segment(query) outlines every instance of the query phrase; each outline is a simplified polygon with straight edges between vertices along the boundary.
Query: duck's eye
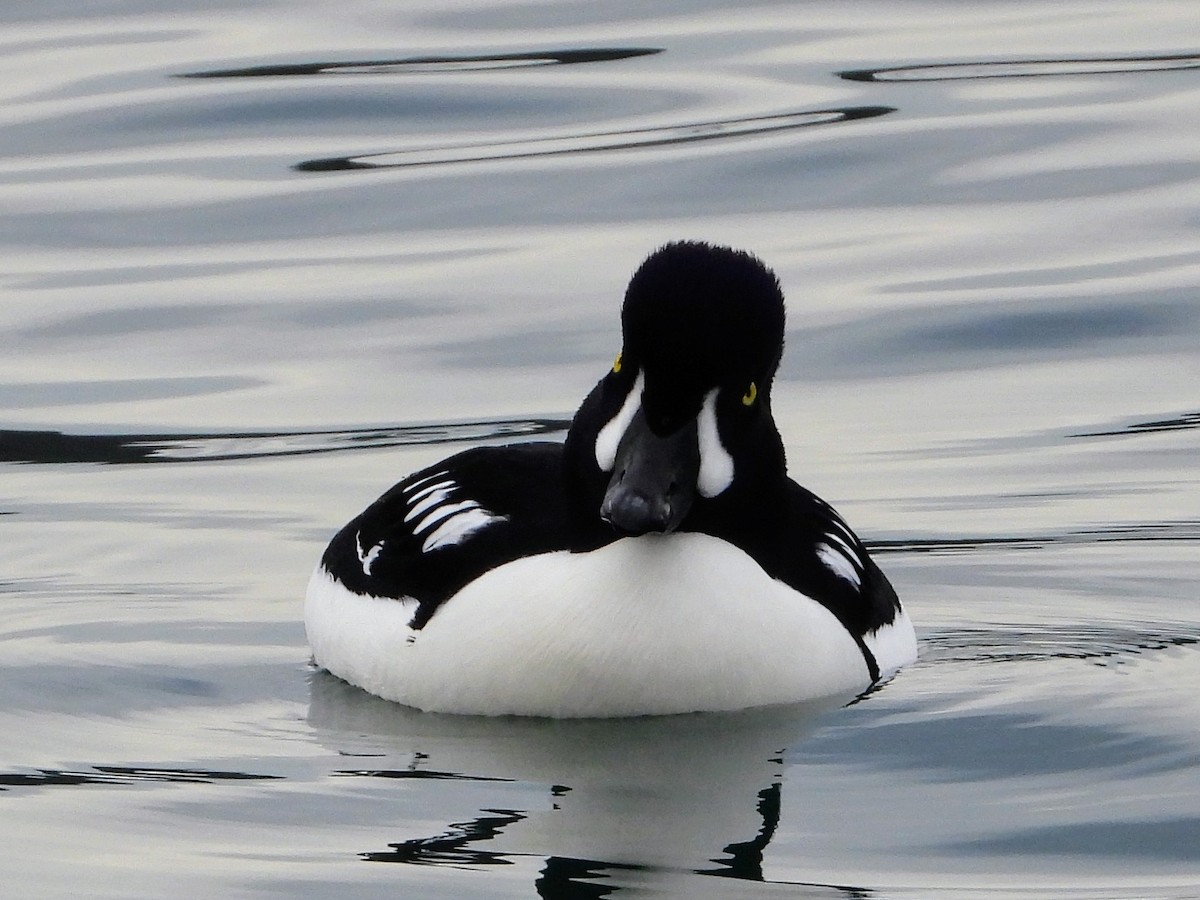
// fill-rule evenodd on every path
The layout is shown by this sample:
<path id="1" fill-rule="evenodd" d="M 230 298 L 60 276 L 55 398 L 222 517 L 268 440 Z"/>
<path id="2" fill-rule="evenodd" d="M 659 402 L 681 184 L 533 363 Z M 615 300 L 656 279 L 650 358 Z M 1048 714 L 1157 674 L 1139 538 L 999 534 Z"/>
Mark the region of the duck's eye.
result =
<path id="1" fill-rule="evenodd" d="M 615 359 L 611 370 L 615 373 L 619 373 L 622 368 L 622 354 L 618 353 Z"/>
<path id="2" fill-rule="evenodd" d="M 757 398 L 757 387 L 755 382 L 751 382 L 745 394 L 742 396 L 741 401 L 744 406 L 749 407 L 753 405 Z"/>

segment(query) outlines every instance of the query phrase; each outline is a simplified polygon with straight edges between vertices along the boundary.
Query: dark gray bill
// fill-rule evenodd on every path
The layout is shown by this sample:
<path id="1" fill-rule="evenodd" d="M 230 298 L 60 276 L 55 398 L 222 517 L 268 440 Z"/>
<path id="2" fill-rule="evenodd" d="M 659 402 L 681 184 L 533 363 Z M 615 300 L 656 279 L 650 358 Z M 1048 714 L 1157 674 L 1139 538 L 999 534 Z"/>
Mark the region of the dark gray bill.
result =
<path id="1" fill-rule="evenodd" d="M 690 509 L 695 496 L 700 462 L 696 419 L 692 419 L 669 435 L 659 436 L 648 427 L 643 410 L 638 410 L 619 443 L 612 475 L 600 509 L 601 517 L 622 532 L 633 535 L 655 532 L 670 532 L 678 528 Z"/>

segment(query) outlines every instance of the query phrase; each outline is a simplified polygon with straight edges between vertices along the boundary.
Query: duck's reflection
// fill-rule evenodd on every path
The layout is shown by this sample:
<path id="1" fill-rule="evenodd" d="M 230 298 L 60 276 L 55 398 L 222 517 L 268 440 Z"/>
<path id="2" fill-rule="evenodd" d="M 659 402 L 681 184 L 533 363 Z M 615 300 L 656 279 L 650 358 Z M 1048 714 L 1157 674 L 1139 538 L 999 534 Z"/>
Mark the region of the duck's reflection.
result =
<path id="1" fill-rule="evenodd" d="M 784 751 L 818 726 L 824 714 L 853 698 L 841 697 L 800 705 L 732 713 L 601 720 L 563 720 L 448 716 L 418 712 L 371 696 L 323 672 L 313 672 L 308 720 L 322 742 L 345 756 L 388 765 L 338 770 L 339 777 L 546 784 L 546 808 L 513 809 L 511 789 L 501 793 L 510 803 L 482 806 L 472 819 L 448 822 L 435 833 L 383 836 L 382 846 L 362 851 L 366 861 L 478 868 L 509 865 L 527 858 L 544 860 L 535 883 L 538 897 L 604 897 L 620 890 L 666 890 L 681 896 L 730 896 L 728 878 L 763 881 L 764 855 L 780 822 Z M 801 897 L 863 897 L 863 890 L 820 885 L 795 885 Z"/>

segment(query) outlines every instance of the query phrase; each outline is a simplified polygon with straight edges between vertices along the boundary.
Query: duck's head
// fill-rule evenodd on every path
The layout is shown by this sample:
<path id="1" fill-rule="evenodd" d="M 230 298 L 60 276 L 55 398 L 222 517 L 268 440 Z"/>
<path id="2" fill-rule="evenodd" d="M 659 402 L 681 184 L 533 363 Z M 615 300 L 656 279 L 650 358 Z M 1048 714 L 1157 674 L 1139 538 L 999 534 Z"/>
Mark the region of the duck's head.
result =
<path id="1" fill-rule="evenodd" d="M 645 260 L 629 283 L 622 311 L 623 345 L 612 367 L 580 408 L 567 439 L 567 459 L 583 486 L 584 501 L 617 530 L 630 534 L 674 531 L 705 507 L 747 505 L 776 488 L 785 475 L 783 449 L 770 412 L 770 387 L 783 350 L 784 300 L 776 276 L 751 254 L 694 241 L 667 244 Z"/>

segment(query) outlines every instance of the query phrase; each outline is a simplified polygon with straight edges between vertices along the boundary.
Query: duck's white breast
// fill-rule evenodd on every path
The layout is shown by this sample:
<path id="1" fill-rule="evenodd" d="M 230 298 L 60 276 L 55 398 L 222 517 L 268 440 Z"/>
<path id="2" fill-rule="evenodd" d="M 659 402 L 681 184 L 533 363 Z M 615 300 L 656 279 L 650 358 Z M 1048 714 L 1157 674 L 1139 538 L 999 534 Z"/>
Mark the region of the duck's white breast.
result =
<path id="1" fill-rule="evenodd" d="M 317 664 L 376 695 L 426 710 L 474 714 L 509 714 L 566 717 L 639 715 L 738 709 L 854 692 L 869 685 L 870 676 L 857 643 L 826 608 L 772 578 L 736 547 L 707 535 L 690 533 L 627 538 L 588 553 L 554 552 L 517 560 L 488 572 L 447 600 L 420 632 L 409 627 L 416 603 L 351 594 L 319 567 L 309 584 L 305 624 Z"/>

